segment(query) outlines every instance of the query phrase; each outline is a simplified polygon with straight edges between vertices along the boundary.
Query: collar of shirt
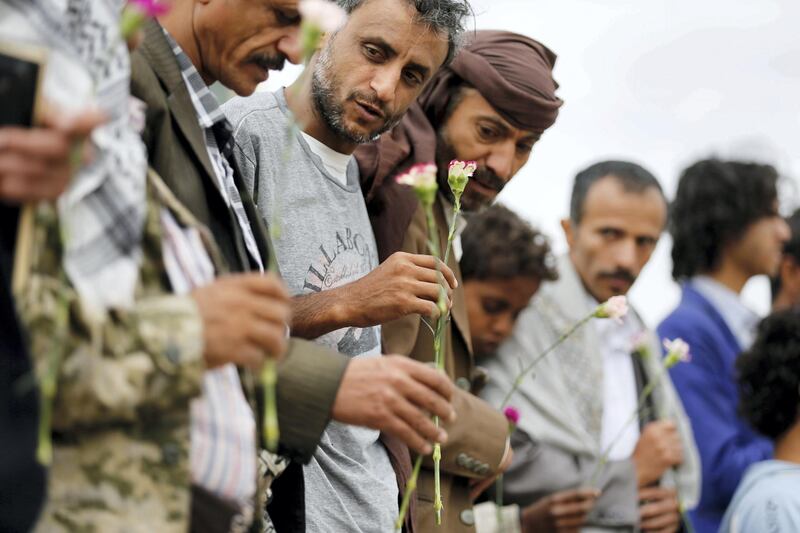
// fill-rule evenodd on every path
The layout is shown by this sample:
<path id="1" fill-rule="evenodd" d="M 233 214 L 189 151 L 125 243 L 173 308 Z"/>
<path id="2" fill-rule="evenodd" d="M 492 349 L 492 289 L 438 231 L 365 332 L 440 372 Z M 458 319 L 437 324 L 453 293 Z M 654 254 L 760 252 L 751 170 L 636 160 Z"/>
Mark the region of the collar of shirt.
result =
<path id="1" fill-rule="evenodd" d="M 721 283 L 707 276 L 694 276 L 690 282 L 692 287 L 708 300 L 722 317 L 726 324 L 737 339 L 742 349 L 748 349 L 753 342 L 756 325 L 759 319 L 758 315 L 743 304 L 738 294 Z"/>
<path id="2" fill-rule="evenodd" d="M 206 129 L 211 129 L 216 123 L 227 123 L 227 120 L 216 98 L 206 84 L 188 56 L 166 30 L 162 28 L 165 36 L 171 47 L 180 68 L 197 115 L 200 126 Z"/>
<path id="3" fill-rule="evenodd" d="M 348 181 L 347 174 L 347 168 L 353 158 L 352 155 L 339 152 L 331 148 L 305 132 L 301 131 L 300 134 L 305 140 L 312 152 L 318 156 L 329 173 L 341 183 L 341 185 L 346 186 Z"/>

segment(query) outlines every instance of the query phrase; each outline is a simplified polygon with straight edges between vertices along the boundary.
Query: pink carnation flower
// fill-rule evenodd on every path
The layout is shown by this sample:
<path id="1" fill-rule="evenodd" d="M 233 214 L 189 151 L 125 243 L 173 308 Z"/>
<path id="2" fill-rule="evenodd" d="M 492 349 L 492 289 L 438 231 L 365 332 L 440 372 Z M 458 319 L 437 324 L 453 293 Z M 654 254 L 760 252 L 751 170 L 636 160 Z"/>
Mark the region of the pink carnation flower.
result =
<path id="1" fill-rule="evenodd" d="M 663 345 L 667 352 L 664 359 L 664 365 L 666 368 L 670 368 L 681 362 L 691 362 L 690 348 L 688 343 L 679 338 L 673 340 L 665 339 L 663 341 Z"/>
<path id="2" fill-rule="evenodd" d="M 599 306 L 595 314 L 596 317 L 601 318 L 611 318 L 619 321 L 627 314 L 628 310 L 627 300 L 625 296 L 614 296 Z"/>
<path id="3" fill-rule="evenodd" d="M 164 15 L 169 11 L 170 6 L 158 0 L 128 0 L 128 5 L 136 9 L 145 16 L 152 18 Z"/>
<path id="4" fill-rule="evenodd" d="M 509 422 L 515 426 L 517 425 L 520 418 L 520 414 L 517 408 L 509 406 L 504 409 L 503 413 Z"/>
<path id="5" fill-rule="evenodd" d="M 301 0 L 298 6 L 298 10 L 301 16 L 303 23 L 314 26 L 324 33 L 332 33 L 344 25 L 347 19 L 347 15 L 345 11 L 334 2 L 326 0 Z"/>

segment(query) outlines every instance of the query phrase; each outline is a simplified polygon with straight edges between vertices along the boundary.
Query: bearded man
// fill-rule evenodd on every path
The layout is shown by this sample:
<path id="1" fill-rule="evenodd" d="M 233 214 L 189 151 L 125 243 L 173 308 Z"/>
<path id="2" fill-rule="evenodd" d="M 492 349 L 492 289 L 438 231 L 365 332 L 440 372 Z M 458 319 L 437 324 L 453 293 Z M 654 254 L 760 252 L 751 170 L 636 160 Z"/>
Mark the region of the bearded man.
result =
<path id="1" fill-rule="evenodd" d="M 501 31 L 477 31 L 451 64 L 436 75 L 397 127 L 374 144 L 360 147 L 356 152 L 371 219 L 381 259 L 399 250 L 411 253 L 428 253 L 426 220 L 411 191 L 394 183 L 394 178 L 415 163 L 436 161 L 439 168 L 439 191 L 434 208 L 441 243 L 445 243 L 452 198 L 447 185 L 447 164 L 451 159 L 474 160 L 479 166 L 462 197 L 462 208 L 471 212 L 487 206 L 528 160 L 533 146 L 554 122 L 562 102 L 554 95 L 557 85 L 551 75 L 556 56 L 541 43 L 522 35 Z M 441 525 L 447 532 L 475 531 L 470 492 L 479 492 L 510 464 L 511 457 L 506 420 L 496 409 L 472 395 L 481 385 L 474 359 L 457 252 L 448 263 L 458 282 L 452 298 L 452 320 L 445 327 L 445 364 L 447 373 L 463 391 L 452 398 L 458 421 L 444 426 L 451 438 L 442 446 L 441 483 L 444 512 Z M 383 327 L 384 348 L 391 353 L 401 353 L 423 362 L 434 361 L 432 336 L 415 315 L 393 321 Z M 426 462 L 420 475 L 417 523 L 425 531 L 434 531 L 434 484 L 432 463 Z"/>

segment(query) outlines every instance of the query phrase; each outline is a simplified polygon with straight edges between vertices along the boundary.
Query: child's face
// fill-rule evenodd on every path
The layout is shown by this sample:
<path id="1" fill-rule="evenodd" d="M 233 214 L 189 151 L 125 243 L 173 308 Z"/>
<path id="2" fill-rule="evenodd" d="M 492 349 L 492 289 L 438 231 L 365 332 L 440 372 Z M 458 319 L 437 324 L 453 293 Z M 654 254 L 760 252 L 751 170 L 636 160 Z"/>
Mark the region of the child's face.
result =
<path id="1" fill-rule="evenodd" d="M 503 280 L 480 280 L 474 279 L 464 281 L 464 290 L 474 354 L 479 357 L 493 356 L 500 344 L 510 336 L 519 313 L 525 308 L 540 286 L 540 279 L 520 276 Z"/>

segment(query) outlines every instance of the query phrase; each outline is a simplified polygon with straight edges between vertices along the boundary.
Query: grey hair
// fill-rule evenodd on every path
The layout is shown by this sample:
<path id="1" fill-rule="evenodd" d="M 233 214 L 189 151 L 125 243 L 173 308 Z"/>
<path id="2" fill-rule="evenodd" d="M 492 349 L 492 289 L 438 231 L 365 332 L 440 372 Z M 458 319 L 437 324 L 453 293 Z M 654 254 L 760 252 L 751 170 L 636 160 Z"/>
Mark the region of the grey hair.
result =
<path id="1" fill-rule="evenodd" d="M 449 65 L 455 56 L 462 43 L 466 18 L 473 12 L 468 0 L 404 0 L 414 6 L 417 12 L 417 20 L 426 25 L 433 31 L 448 34 L 448 51 L 444 66 Z M 349 15 L 367 0 L 338 0 L 336 1 Z"/>

